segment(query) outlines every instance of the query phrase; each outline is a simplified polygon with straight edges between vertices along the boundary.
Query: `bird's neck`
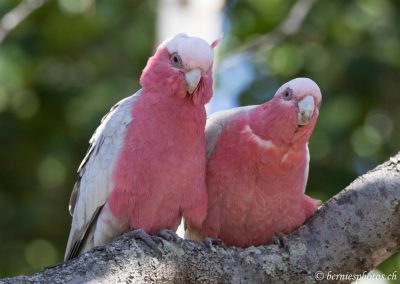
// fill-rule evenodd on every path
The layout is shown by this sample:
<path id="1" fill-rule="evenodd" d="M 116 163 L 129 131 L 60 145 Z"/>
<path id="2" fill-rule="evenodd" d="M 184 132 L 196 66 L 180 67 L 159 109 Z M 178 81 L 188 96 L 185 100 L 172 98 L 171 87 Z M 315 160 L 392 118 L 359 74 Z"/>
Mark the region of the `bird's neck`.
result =
<path id="1" fill-rule="evenodd" d="M 150 113 L 157 116 L 167 120 L 176 122 L 180 125 L 202 125 L 204 126 L 206 118 L 206 114 L 205 110 L 204 105 L 195 105 L 191 99 L 187 97 L 181 98 L 177 97 L 172 94 L 164 93 L 161 91 L 151 90 L 147 89 L 143 89 L 142 95 L 143 99 L 142 102 L 145 107 L 151 109 Z"/>
<path id="2" fill-rule="evenodd" d="M 297 113 L 277 109 L 273 104 L 265 104 L 258 107 L 249 113 L 249 126 L 255 134 L 264 140 L 270 141 L 276 145 L 278 145 L 296 150 L 297 149 L 302 150 L 307 142 L 314 127 L 315 122 L 312 122 L 308 125 L 300 127 L 296 124 L 297 117 Z"/>

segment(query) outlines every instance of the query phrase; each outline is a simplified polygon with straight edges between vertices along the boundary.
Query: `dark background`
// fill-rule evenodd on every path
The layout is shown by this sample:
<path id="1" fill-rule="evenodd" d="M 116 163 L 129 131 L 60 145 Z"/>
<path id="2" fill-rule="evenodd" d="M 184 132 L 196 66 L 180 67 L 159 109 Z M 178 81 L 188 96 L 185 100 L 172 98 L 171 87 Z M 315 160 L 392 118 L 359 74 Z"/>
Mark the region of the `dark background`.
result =
<path id="1" fill-rule="evenodd" d="M 76 170 L 87 149 L 88 141 L 103 115 L 119 100 L 133 93 L 140 88 L 138 80 L 149 56 L 153 53 L 156 37 L 156 1 L 121 0 L 117 1 L 60 0 L 49 2 L 36 11 L 11 32 L 0 47 L 0 277 L 34 272 L 62 260 L 71 221 L 68 211 L 69 195 L 76 178 Z M 323 95 L 319 121 L 310 142 L 311 162 L 308 191 L 313 197 L 327 200 L 357 177 L 397 152 L 400 144 L 400 1 L 388 0 L 331 1 L 320 0 L 314 6 L 299 31 L 270 48 L 250 56 L 250 62 L 256 72 L 241 93 L 239 101 L 243 104 L 260 103 L 270 98 L 279 85 L 295 77 L 310 77 L 320 85 Z M 287 15 L 294 2 L 289 0 L 230 0 L 224 7 L 224 38 L 217 52 L 222 63 L 245 43 L 274 29 Z M 388 274 L 400 268 L 400 258 L 398 254 L 378 267 L 381 272 Z M 0 17 L 17 5 L 20 1 L 4 0 L 0 2 Z M 216 82 L 217 90 L 224 88 L 224 71 L 220 69 Z"/>

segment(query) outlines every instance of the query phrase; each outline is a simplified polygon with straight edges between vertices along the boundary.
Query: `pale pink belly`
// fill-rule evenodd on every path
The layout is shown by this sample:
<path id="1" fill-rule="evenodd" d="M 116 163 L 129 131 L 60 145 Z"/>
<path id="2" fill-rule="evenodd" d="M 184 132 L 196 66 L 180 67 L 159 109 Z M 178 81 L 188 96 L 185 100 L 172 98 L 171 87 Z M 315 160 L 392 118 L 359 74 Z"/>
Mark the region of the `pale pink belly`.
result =
<path id="1" fill-rule="evenodd" d="M 274 235 L 278 233 L 287 233 L 297 228 L 304 222 L 306 217 L 303 205 L 303 192 L 287 193 L 279 187 L 272 185 L 268 185 L 269 191 L 274 193 L 268 193 L 268 191 L 259 189 L 256 185 L 248 181 L 249 186 L 242 187 L 237 185 L 224 183 L 223 185 L 210 179 L 208 188 L 210 204 L 209 212 L 203 227 L 203 231 L 206 236 L 222 239 L 226 244 L 244 247 L 269 243 Z"/>

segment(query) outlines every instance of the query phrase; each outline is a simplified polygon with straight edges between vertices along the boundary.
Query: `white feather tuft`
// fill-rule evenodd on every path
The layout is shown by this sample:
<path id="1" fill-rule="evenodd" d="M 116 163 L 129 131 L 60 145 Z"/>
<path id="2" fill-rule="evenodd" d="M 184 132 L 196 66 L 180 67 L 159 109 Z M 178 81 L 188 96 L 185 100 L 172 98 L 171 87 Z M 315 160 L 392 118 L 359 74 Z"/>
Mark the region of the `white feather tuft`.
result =
<path id="1" fill-rule="evenodd" d="M 181 33 L 176 35 L 172 38 L 165 40 L 158 48 L 166 48 L 170 54 L 177 52 L 181 58 L 185 69 L 187 70 L 191 70 L 195 68 L 200 68 L 203 74 L 207 72 L 211 65 L 213 61 L 214 52 L 212 47 L 207 42 L 200 38 L 188 36 L 185 34 Z"/>
<path id="2" fill-rule="evenodd" d="M 281 86 L 276 93 L 276 95 L 280 94 L 282 91 L 288 87 L 292 89 L 295 93 L 297 92 L 300 96 L 300 93 L 304 96 L 308 94 L 313 94 L 317 101 L 317 105 L 321 100 L 322 96 L 321 95 L 320 89 L 316 83 L 312 80 L 308 78 L 296 78 Z"/>

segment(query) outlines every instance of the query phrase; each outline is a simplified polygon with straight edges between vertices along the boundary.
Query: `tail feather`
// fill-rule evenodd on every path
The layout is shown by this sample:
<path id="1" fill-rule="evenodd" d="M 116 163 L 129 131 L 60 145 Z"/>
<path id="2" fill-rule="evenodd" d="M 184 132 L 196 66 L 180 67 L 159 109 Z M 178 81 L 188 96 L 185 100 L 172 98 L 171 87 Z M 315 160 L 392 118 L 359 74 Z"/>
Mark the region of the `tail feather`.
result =
<path id="1" fill-rule="evenodd" d="M 65 253 L 64 260 L 69 260 L 74 258 L 93 247 L 94 245 L 93 238 L 95 229 L 98 217 L 104 205 L 98 207 L 90 220 L 82 229 L 78 230 L 72 225 Z"/>

